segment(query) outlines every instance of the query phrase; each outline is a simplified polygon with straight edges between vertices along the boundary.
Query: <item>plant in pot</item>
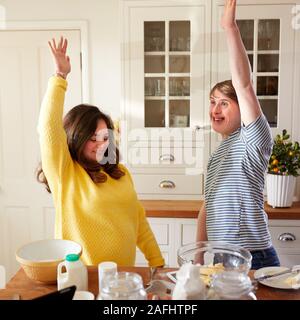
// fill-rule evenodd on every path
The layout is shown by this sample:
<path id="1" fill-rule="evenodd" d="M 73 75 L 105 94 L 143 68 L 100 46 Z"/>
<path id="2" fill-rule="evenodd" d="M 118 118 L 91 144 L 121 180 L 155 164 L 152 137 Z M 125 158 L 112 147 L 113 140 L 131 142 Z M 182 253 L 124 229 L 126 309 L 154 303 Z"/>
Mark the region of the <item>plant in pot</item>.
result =
<path id="1" fill-rule="evenodd" d="M 273 207 L 291 207 L 293 202 L 293 198 L 296 181 L 296 177 L 299 175 L 300 161 L 300 150 L 298 141 L 293 142 L 290 140 L 290 136 L 287 132 L 287 130 L 283 130 L 281 135 L 276 135 L 274 142 L 271 156 L 269 162 L 267 176 L 267 203 Z"/>

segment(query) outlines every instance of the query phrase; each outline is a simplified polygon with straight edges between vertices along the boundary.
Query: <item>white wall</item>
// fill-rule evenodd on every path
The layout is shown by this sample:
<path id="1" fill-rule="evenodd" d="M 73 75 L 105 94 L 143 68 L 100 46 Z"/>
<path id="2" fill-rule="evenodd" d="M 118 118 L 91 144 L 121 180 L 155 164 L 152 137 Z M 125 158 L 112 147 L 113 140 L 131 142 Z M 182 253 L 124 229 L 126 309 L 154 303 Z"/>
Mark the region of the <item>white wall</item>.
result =
<path id="1" fill-rule="evenodd" d="M 5 16 L 8 21 L 29 21 L 58 20 L 66 21 L 71 20 L 84 20 L 88 22 L 89 66 L 90 101 L 85 101 L 98 106 L 108 113 L 114 118 L 119 117 L 120 109 L 121 80 L 120 49 L 120 27 L 119 23 L 120 19 L 119 0 L 0 0 L 0 4 L 5 10 Z"/>

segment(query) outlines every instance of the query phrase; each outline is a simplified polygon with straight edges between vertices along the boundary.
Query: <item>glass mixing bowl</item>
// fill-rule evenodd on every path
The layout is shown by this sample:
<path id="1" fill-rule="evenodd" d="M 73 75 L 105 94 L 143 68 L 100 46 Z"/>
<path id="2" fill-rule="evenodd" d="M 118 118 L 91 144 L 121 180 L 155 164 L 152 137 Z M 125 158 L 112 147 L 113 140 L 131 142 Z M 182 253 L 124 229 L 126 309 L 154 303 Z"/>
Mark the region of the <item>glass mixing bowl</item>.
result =
<path id="1" fill-rule="evenodd" d="M 224 242 L 217 242 L 201 241 L 199 242 L 191 243 L 183 246 L 179 248 L 177 254 L 177 258 L 179 266 L 184 264 L 190 262 L 194 264 L 199 264 L 205 266 L 214 266 L 218 267 L 220 266 L 226 271 L 233 270 L 248 273 L 251 267 L 251 263 L 252 257 L 250 251 L 242 247 Z"/>

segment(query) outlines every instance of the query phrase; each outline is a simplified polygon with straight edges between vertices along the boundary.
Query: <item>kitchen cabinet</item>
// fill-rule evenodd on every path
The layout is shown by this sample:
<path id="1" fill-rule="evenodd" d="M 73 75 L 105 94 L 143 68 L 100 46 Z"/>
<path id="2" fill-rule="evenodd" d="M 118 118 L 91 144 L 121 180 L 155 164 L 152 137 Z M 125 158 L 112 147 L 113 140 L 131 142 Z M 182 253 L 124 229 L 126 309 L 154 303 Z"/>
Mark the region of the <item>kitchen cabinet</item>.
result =
<path id="1" fill-rule="evenodd" d="M 163 255 L 165 259 L 166 267 L 177 267 L 177 251 L 179 248 L 181 246 L 188 243 L 194 242 L 196 238 L 196 219 L 167 218 L 147 218 L 150 224 L 159 246 Z M 146 266 L 148 265 L 142 253 L 137 249 L 136 264 L 138 266 Z M 165 233 L 163 236 L 161 233 L 163 229 Z"/>
<path id="2" fill-rule="evenodd" d="M 177 260 L 177 251 L 180 247 L 189 243 L 195 242 L 197 226 L 197 219 L 171 218 L 147 218 L 151 226 L 166 262 L 166 266 L 171 267 L 178 267 Z M 300 264 L 300 220 L 289 220 L 269 219 L 269 227 L 273 244 L 278 254 L 282 266 L 290 267 L 297 264 Z M 136 266 L 146 266 L 147 262 L 142 253 L 138 251 L 136 261 Z"/>
<path id="3" fill-rule="evenodd" d="M 210 56 L 206 52 L 210 45 L 210 23 L 207 17 L 211 14 L 210 5 L 205 1 L 185 1 L 124 1 L 124 48 L 123 52 L 124 70 L 124 111 L 126 123 L 126 140 L 121 148 L 126 154 L 124 160 L 132 173 L 136 188 L 140 198 L 149 199 L 157 198 L 176 199 L 184 198 L 199 199 L 203 192 L 204 171 L 209 155 L 210 132 L 206 128 L 208 124 L 208 107 L 207 102 L 210 83 Z"/>
<path id="4" fill-rule="evenodd" d="M 175 219 L 155 218 L 147 218 L 150 224 L 165 261 L 166 266 L 171 266 L 176 264 L 174 260 L 175 256 L 174 255 L 174 251 L 176 250 L 176 246 L 174 242 L 175 236 L 174 231 L 175 233 Z M 136 266 L 147 266 L 148 264 L 144 257 L 143 253 L 140 252 L 140 250 L 137 250 L 136 259 Z"/>
<path id="5" fill-rule="evenodd" d="M 132 173 L 140 199 L 203 199 L 206 166 L 210 155 L 220 143 L 221 137 L 210 131 L 209 110 L 209 90 L 215 83 L 230 78 L 229 65 L 226 40 L 220 26 L 220 21 L 224 2 L 217 0 L 206 1 L 200 0 L 164 0 L 162 1 L 123 1 L 123 48 L 122 52 L 123 88 L 122 110 L 125 123 L 121 149 L 124 161 Z M 296 91 L 299 79 L 294 70 L 299 63 L 299 36 L 291 23 L 293 7 L 300 1 L 296 0 L 294 4 L 284 0 L 265 1 L 239 0 L 237 10 L 237 20 L 251 65 L 253 84 L 261 106 L 271 126 L 273 135 L 285 129 L 292 133 L 293 125 L 293 117 L 297 98 Z"/>
<path id="6" fill-rule="evenodd" d="M 280 259 L 281 265 L 289 267 L 300 263 L 300 220 L 269 220 L 269 226 L 273 244 L 276 249 Z"/>

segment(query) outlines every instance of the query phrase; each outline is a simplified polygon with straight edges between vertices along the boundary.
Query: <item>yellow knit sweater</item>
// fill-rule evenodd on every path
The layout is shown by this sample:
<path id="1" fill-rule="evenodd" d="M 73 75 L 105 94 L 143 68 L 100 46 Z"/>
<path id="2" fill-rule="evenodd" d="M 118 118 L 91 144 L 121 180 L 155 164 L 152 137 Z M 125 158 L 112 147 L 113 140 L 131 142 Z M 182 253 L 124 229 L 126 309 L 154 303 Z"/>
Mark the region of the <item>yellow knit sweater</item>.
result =
<path id="1" fill-rule="evenodd" d="M 145 216 L 145 212 L 137 197 L 130 174 L 123 165 L 119 165 L 121 169 L 125 171 L 125 175 L 118 180 L 113 179 L 108 174 L 106 183 L 94 183 L 84 169 L 75 161 L 71 158 L 67 144 L 67 138 L 62 123 L 64 99 L 67 83 L 63 78 L 52 76 L 49 81 L 47 91 L 43 101 L 40 113 L 38 128 L 41 150 L 42 166 L 53 196 L 56 211 L 55 224 L 55 238 L 69 239 L 79 243 L 83 246 L 82 260 L 88 265 L 95 265 L 103 261 L 114 261 L 121 266 L 133 266 L 135 262 L 136 246 L 143 252 L 150 266 L 157 266 L 164 265 L 164 261 L 152 231 Z"/>

